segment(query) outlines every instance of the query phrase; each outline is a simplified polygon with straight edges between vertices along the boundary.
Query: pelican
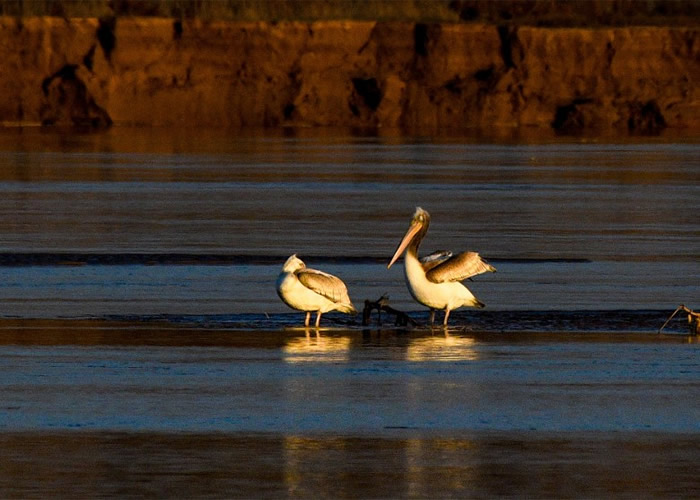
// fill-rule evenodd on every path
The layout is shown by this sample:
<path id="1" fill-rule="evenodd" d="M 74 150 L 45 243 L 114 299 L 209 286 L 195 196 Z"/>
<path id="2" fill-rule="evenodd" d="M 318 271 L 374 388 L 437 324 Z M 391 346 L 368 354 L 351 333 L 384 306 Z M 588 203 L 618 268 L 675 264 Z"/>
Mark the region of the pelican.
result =
<path id="1" fill-rule="evenodd" d="M 418 248 L 429 227 L 430 221 L 430 214 L 418 206 L 407 231 L 387 267 L 390 268 L 405 250 L 406 254 L 404 261 L 406 278 L 409 290 L 414 299 L 430 309 L 430 323 L 433 324 L 436 309 L 445 311 L 443 326 L 447 325 L 450 311 L 463 306 L 481 308 L 485 306 L 460 282 L 471 277 L 488 271 L 495 272 L 495 268 L 482 259 L 476 252 L 466 252 L 455 255 L 448 251 L 435 252 L 421 259 L 418 256 Z"/>
<path id="2" fill-rule="evenodd" d="M 321 316 L 324 313 L 335 310 L 353 314 L 357 312 L 350 299 L 345 284 L 337 277 L 321 271 L 307 268 L 303 261 L 293 254 L 286 261 L 276 283 L 278 294 L 284 303 L 294 309 L 306 312 L 305 326 L 309 326 L 310 317 L 312 312 L 317 312 L 315 326 L 319 327 Z"/>

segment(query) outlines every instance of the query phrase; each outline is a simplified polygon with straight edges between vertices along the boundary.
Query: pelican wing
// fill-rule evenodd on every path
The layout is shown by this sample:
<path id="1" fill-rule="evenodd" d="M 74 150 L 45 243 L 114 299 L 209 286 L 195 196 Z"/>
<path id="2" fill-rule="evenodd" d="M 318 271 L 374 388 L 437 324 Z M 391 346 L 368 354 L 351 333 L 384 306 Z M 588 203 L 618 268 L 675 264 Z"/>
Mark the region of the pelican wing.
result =
<path id="1" fill-rule="evenodd" d="M 343 281 L 337 277 L 324 272 L 308 268 L 304 268 L 296 272 L 297 277 L 302 284 L 308 288 L 336 303 L 351 303 L 347 289 Z"/>
<path id="2" fill-rule="evenodd" d="M 464 252 L 447 259 L 427 272 L 426 276 L 429 281 L 436 283 L 462 281 L 473 276 L 486 272 L 495 272 L 496 269 L 480 257 L 478 253 L 474 252 Z"/>
<path id="3" fill-rule="evenodd" d="M 453 254 L 451 251 L 441 250 L 440 251 L 436 251 L 428 255 L 421 257 L 420 261 L 424 270 L 426 273 L 437 266 L 449 259 Z"/>

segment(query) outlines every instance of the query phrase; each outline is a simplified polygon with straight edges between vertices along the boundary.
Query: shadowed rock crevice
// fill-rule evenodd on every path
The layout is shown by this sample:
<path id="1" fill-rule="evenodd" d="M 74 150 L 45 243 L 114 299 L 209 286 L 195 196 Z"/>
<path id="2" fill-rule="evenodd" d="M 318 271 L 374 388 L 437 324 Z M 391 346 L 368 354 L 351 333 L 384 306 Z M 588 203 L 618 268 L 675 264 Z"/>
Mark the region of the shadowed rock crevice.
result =
<path id="1" fill-rule="evenodd" d="M 478 88 L 478 94 L 482 96 L 493 91 L 503 75 L 503 70 L 498 70 L 492 65 L 490 66 L 476 71 L 473 75 L 474 80 L 477 82 Z"/>
<path id="2" fill-rule="evenodd" d="M 303 84 L 301 77 L 302 73 L 299 59 L 297 59 L 292 66 L 287 75 L 288 81 L 286 88 L 288 97 L 287 97 L 286 101 L 281 101 L 285 104 L 282 109 L 282 119 L 285 121 L 289 121 L 294 119 L 296 114 L 297 106 L 295 103 L 301 91 Z"/>
<path id="3" fill-rule="evenodd" d="M 83 58 L 83 64 L 88 70 L 93 71 L 94 59 L 95 52 L 96 48 L 96 45 L 92 45 L 90 49 L 88 51 Z"/>
<path id="4" fill-rule="evenodd" d="M 286 120 L 290 120 L 292 116 L 296 108 L 296 107 L 293 102 L 289 102 L 291 103 L 286 104 L 284 108 L 283 109 L 283 115 L 285 119 Z"/>
<path id="5" fill-rule="evenodd" d="M 182 38 L 183 30 L 183 26 L 182 21 L 178 19 L 173 22 L 173 39 L 175 40 L 179 40 Z"/>
<path id="6" fill-rule="evenodd" d="M 632 134 L 652 135 L 659 134 L 666 126 L 666 122 L 660 110 L 658 104 L 652 100 L 645 103 L 635 102 L 630 104 L 629 109 L 629 116 L 627 121 L 628 129 Z"/>
<path id="7" fill-rule="evenodd" d="M 116 37 L 115 33 L 116 27 L 116 17 L 111 16 L 111 17 L 100 18 L 98 27 L 96 34 L 99 43 L 104 52 L 105 58 L 109 61 L 111 61 L 111 54 L 116 46 Z"/>
<path id="8" fill-rule="evenodd" d="M 415 52 L 418 56 L 427 57 L 428 55 L 428 44 L 429 40 L 428 29 L 428 25 L 423 23 L 417 23 L 414 27 L 414 48 Z"/>
<path id="9" fill-rule="evenodd" d="M 464 83 L 462 78 L 456 76 L 444 84 L 446 85 L 442 86 L 451 93 L 455 95 L 461 95 L 464 89 Z"/>
<path id="10" fill-rule="evenodd" d="M 557 107 L 554 119 L 551 125 L 557 133 L 568 134 L 578 134 L 583 132 L 586 128 L 591 126 L 591 109 L 592 100 L 587 98 L 576 98 L 572 102 Z"/>
<path id="11" fill-rule="evenodd" d="M 666 128 L 666 121 L 657 103 L 653 100 L 642 102 L 635 101 L 627 104 L 619 103 L 617 113 L 604 109 L 600 103 L 590 98 L 577 98 L 566 104 L 557 107 L 552 127 L 557 133 L 574 135 L 625 124 L 630 134 L 647 135 L 658 135 Z"/>
<path id="12" fill-rule="evenodd" d="M 518 38 L 518 27 L 502 26 L 498 26 L 497 30 L 501 44 L 501 57 L 506 68 L 517 68 L 524 58 L 524 53 L 523 48 Z"/>
<path id="13" fill-rule="evenodd" d="M 611 41 L 606 44 L 606 50 L 607 64 L 609 68 L 612 64 L 616 51 Z"/>
<path id="14" fill-rule="evenodd" d="M 93 129 L 100 128 L 106 128 L 112 124 L 112 120 L 106 111 L 95 103 L 85 84 L 77 75 L 78 65 L 69 65 L 64 66 L 55 73 L 42 81 L 42 88 L 44 99 L 40 111 L 41 124 L 45 126 L 59 125 Z"/>
<path id="15" fill-rule="evenodd" d="M 44 96 L 48 96 L 51 83 L 55 79 L 59 79 L 72 80 L 76 79 L 76 73 L 77 65 L 67 64 L 61 68 L 54 74 L 46 78 L 42 82 L 42 89 Z"/>
<path id="16" fill-rule="evenodd" d="M 373 111 L 376 111 L 380 104 L 383 96 L 381 91 L 375 78 L 353 78 L 352 81 L 355 91 L 362 99 L 365 105 Z"/>
<path id="17" fill-rule="evenodd" d="M 301 87 L 301 82 L 299 79 L 299 71 L 297 67 L 294 70 L 290 72 L 288 76 L 289 78 L 290 97 L 288 101 L 284 106 L 282 112 L 283 118 L 288 121 L 292 119 L 296 108 L 294 101 L 298 95 Z"/>

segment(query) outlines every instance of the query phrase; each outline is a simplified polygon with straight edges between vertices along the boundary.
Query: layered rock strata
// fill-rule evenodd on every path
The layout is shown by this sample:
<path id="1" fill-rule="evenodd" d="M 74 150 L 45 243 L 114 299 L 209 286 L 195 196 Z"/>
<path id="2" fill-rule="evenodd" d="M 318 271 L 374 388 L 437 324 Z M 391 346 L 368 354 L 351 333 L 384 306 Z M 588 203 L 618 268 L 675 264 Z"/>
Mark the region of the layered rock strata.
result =
<path id="1" fill-rule="evenodd" d="M 610 129 L 636 134 L 652 134 L 668 128 L 700 131 L 700 30 L 693 28 L 632 27 L 599 29 L 518 27 L 471 24 L 431 24 L 364 22 L 296 22 L 274 23 L 211 22 L 147 18 L 73 19 L 48 18 L 0 19 L 0 123 L 102 127 L 110 125 L 241 127 L 320 126 L 399 129 L 403 131 L 537 126 L 567 134 Z"/>

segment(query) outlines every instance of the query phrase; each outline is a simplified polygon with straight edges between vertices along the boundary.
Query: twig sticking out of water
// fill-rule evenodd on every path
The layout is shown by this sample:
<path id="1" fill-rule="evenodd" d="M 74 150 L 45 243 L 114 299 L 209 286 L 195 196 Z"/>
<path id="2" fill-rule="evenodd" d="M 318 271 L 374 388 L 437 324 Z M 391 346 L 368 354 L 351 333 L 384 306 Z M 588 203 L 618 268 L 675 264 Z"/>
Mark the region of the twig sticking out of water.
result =
<path id="1" fill-rule="evenodd" d="M 371 314 L 373 310 L 377 310 L 378 316 L 378 324 L 381 325 L 381 312 L 383 311 L 395 316 L 395 326 L 415 326 L 418 324 L 405 313 L 394 308 L 388 305 L 389 299 L 388 295 L 385 294 L 374 302 L 365 299 L 365 305 L 363 311 L 363 318 L 362 322 L 363 326 L 369 325 L 371 318 Z"/>
<path id="2" fill-rule="evenodd" d="M 686 305 L 681 304 L 669 317 L 659 330 L 658 333 L 660 333 L 663 329 L 671 320 L 678 312 L 683 311 L 687 313 L 688 325 L 691 335 L 700 335 L 700 313 L 697 313 L 685 306 Z"/>

